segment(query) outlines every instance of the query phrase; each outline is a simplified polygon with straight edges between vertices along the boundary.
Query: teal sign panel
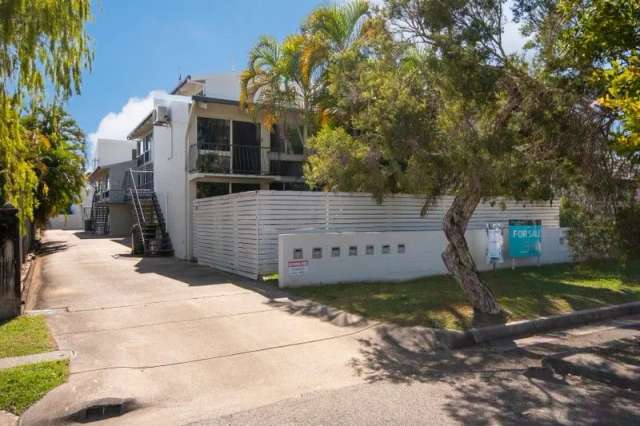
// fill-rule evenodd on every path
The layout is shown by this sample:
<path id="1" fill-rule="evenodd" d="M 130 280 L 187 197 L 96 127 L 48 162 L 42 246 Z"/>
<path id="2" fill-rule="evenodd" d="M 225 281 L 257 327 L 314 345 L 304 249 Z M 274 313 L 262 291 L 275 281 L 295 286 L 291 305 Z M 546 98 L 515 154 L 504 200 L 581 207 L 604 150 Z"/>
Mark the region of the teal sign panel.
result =
<path id="1" fill-rule="evenodd" d="M 509 255 L 514 258 L 537 257 L 541 255 L 542 249 L 542 225 L 540 220 L 509 220 Z"/>

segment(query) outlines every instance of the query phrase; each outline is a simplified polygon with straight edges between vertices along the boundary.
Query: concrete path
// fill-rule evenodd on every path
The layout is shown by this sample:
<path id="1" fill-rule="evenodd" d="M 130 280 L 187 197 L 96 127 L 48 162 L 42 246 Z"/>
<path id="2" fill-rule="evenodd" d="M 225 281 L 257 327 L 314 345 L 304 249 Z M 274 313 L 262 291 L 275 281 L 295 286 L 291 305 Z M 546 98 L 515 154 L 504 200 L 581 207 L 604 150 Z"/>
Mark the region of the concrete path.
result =
<path id="1" fill-rule="evenodd" d="M 116 240 L 82 238 L 70 232 L 48 231 L 47 253 L 42 264 L 43 291 L 37 308 L 50 310 L 48 320 L 61 350 L 74 350 L 69 383 L 57 388 L 23 415 L 23 425 L 72 423 L 80 420 L 84 408 L 98 404 L 106 407 L 125 400 L 124 414 L 104 420 L 99 424 L 179 425 L 184 424 L 508 424 L 589 424 L 608 421 L 617 424 L 639 424 L 640 402 L 637 395 L 580 379 L 559 380 L 539 365 L 544 354 L 640 334 L 640 317 L 516 341 L 504 341 L 463 351 L 433 354 L 430 342 L 418 330 L 396 330 L 313 309 L 297 308 L 278 302 L 285 295 L 273 288 L 173 259 L 127 257 L 128 248 Z"/>
<path id="2" fill-rule="evenodd" d="M 11 368 L 22 365 L 48 361 L 59 361 L 72 358 L 73 352 L 71 351 L 53 351 L 51 352 L 47 352 L 36 354 L 14 357 L 0 358 L 0 369 Z"/>

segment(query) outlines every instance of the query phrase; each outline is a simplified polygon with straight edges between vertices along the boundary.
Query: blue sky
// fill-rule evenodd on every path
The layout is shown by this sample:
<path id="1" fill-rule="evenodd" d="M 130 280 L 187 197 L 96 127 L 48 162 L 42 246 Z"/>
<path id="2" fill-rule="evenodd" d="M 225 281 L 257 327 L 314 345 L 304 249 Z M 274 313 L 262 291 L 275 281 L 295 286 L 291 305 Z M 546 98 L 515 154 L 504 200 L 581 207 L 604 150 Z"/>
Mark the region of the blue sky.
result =
<path id="1" fill-rule="evenodd" d="M 248 52 L 262 34 L 272 35 L 280 39 L 296 31 L 303 20 L 314 7 L 330 2 L 325 0 L 96 0 L 93 6 L 93 20 L 87 27 L 93 43 L 95 56 L 92 72 L 85 72 L 81 93 L 70 100 L 68 106 L 70 112 L 86 133 L 90 142 L 95 142 L 97 137 L 122 138 L 151 110 L 151 92 L 157 90 L 170 90 L 177 84 L 179 76 L 224 72 L 245 67 Z M 514 25 L 507 25 L 505 38 L 507 47 L 517 47 L 522 43 Z"/>
<path id="2" fill-rule="evenodd" d="M 88 30 L 93 42 L 95 57 L 92 71 L 84 74 L 81 94 L 71 99 L 68 105 L 70 112 L 90 138 L 103 137 L 124 137 L 128 127 L 135 127 L 136 122 L 150 110 L 149 93 L 154 90 L 170 90 L 177 84 L 179 75 L 225 72 L 242 69 L 246 63 L 248 51 L 263 33 L 282 38 L 297 30 L 304 17 L 316 6 L 325 3 L 320 0 L 136 0 L 96 0 L 93 9 L 93 22 L 89 24 Z"/>

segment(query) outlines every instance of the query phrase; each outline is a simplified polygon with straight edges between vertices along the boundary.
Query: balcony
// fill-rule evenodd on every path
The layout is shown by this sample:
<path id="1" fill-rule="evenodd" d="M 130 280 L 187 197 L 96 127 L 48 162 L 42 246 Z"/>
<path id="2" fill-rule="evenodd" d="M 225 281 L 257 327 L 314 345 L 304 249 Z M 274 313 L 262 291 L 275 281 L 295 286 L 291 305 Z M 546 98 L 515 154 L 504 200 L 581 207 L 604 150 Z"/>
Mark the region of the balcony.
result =
<path id="1" fill-rule="evenodd" d="M 256 145 L 241 145 L 201 144 L 199 145 L 191 145 L 189 151 L 189 170 L 193 173 L 228 174 L 260 176 L 287 176 L 298 177 L 302 176 L 302 155 L 296 153 L 294 158 L 280 158 L 287 153 L 274 152 L 269 148 Z"/>

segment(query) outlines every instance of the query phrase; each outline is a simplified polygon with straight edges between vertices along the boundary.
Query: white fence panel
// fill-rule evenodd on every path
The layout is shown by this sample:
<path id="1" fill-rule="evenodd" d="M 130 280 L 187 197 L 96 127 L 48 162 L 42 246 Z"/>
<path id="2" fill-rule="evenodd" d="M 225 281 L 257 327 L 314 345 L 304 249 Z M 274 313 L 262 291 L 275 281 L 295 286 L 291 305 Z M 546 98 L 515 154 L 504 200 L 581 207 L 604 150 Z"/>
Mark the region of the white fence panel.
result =
<path id="1" fill-rule="evenodd" d="M 369 194 L 357 193 L 337 193 L 286 191 L 254 191 L 242 193 L 194 200 L 193 223 L 194 253 L 200 263 L 254 278 L 278 271 L 278 235 L 299 232 L 389 232 L 442 230 L 442 217 L 452 201 L 452 197 L 442 197 L 431 205 L 426 216 L 419 216 L 425 200 L 409 195 L 396 195 L 385 198 L 383 204 L 378 204 Z M 559 228 L 559 203 L 528 203 L 507 201 L 503 210 L 499 202 L 480 204 L 470 222 L 468 229 L 484 229 L 486 222 L 500 222 L 506 225 L 509 219 L 540 219 L 545 228 Z"/>
<path id="2" fill-rule="evenodd" d="M 243 193 L 195 200 L 193 204 L 193 233 L 194 255 L 200 263 L 218 269 L 254 278 L 258 278 L 258 236 L 255 192 Z"/>

